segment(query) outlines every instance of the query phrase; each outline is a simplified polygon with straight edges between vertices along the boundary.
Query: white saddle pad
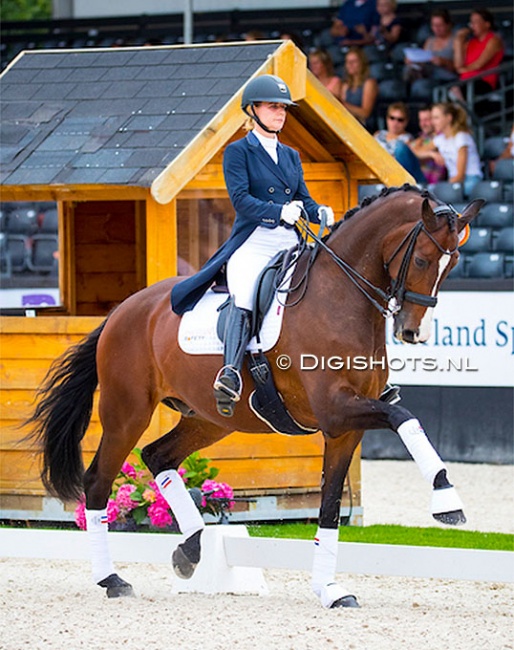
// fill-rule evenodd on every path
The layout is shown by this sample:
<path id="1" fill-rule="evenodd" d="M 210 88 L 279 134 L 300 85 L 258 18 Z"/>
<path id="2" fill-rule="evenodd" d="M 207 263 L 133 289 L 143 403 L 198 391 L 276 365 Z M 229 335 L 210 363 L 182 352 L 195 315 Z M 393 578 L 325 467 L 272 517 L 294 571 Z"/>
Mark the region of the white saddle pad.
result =
<path id="1" fill-rule="evenodd" d="M 178 339 L 180 348 L 185 352 L 192 355 L 223 354 L 223 344 L 218 337 L 216 329 L 219 314 L 217 309 L 227 298 L 227 294 L 221 294 L 208 290 L 202 298 L 192 310 L 183 315 L 179 326 Z M 260 334 L 261 342 L 260 348 L 264 351 L 270 350 L 277 342 L 280 334 L 284 312 L 284 308 L 280 301 L 285 300 L 285 294 L 281 293 L 279 298 L 275 295 L 271 307 L 264 319 Z M 247 349 L 254 352 L 259 349 L 255 337 L 250 342 Z M 281 288 L 288 288 L 290 281 L 290 277 L 287 283 Z"/>

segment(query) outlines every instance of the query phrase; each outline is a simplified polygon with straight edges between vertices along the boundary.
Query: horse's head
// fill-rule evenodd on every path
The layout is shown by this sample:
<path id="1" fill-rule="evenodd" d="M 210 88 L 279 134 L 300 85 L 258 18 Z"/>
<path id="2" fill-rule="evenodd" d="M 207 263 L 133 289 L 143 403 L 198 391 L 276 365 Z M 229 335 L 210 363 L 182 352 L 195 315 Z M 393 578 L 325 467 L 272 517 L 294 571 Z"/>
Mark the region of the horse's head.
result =
<path id="1" fill-rule="evenodd" d="M 428 340 L 431 330 L 432 310 L 437 300 L 436 296 L 443 280 L 457 263 L 459 256 L 458 250 L 460 234 L 477 214 L 485 201 L 479 199 L 472 201 L 460 215 L 448 205 L 435 201 L 436 207 L 432 207 L 429 199 L 425 197 L 421 203 L 421 219 L 412 228 L 412 222 L 408 225 L 408 229 L 402 228 L 401 238 L 392 234 L 384 241 L 384 263 L 392 281 L 392 298 L 397 310 L 394 317 L 394 335 L 400 340 L 410 343 L 424 342 Z"/>

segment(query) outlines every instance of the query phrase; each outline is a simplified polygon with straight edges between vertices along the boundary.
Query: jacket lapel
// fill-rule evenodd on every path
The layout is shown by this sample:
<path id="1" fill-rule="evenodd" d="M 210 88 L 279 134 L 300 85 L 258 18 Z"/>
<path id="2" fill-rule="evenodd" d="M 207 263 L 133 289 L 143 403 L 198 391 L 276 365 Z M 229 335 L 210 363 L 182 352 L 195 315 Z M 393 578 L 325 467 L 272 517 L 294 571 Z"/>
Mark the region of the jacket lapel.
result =
<path id="1" fill-rule="evenodd" d="M 278 164 L 276 164 L 260 144 L 256 137 L 250 132 L 247 137 L 248 144 L 250 145 L 250 149 L 265 166 L 272 171 L 274 175 L 287 185 L 289 185 L 289 181 L 286 172 L 283 167 L 284 165 L 284 157 L 283 152 L 280 151 L 282 147 L 281 143 L 278 143 L 277 148 L 278 160 Z"/>

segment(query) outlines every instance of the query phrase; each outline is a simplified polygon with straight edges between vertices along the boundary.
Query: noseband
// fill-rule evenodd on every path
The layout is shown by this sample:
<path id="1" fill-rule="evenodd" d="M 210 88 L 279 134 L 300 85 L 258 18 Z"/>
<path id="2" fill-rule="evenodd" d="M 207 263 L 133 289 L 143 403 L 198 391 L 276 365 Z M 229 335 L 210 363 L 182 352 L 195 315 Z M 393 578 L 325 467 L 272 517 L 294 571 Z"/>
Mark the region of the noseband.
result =
<path id="1" fill-rule="evenodd" d="M 408 302 L 429 308 L 435 307 L 437 303 L 437 297 L 406 290 L 406 284 L 408 271 L 418 236 L 420 232 L 424 232 L 442 254 L 451 256 L 457 251 L 458 246 L 452 250 L 445 250 L 430 232 L 425 227 L 424 222 L 419 220 L 398 246 L 388 261 L 383 265 L 389 274 L 389 268 L 391 263 L 400 252 L 405 245 L 406 248 L 397 276 L 392 282 L 390 296 L 390 300 L 394 300 L 399 309 L 404 302 Z M 447 216 L 448 220 L 455 218 L 458 214 L 449 206 L 444 205 L 434 208 L 434 214 L 438 216 Z"/>

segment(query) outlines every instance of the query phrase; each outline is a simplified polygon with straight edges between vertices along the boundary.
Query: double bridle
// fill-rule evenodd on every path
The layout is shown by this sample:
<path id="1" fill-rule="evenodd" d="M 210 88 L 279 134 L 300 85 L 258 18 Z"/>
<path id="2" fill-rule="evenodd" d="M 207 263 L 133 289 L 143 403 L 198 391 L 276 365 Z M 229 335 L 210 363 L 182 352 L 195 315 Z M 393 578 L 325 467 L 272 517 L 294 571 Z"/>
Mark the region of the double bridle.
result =
<path id="1" fill-rule="evenodd" d="M 458 245 L 452 250 L 444 249 L 431 233 L 426 228 L 422 220 L 418 221 L 400 243 L 384 266 L 388 274 L 390 265 L 399 254 L 405 248 L 396 279 L 392 280 L 390 290 L 387 292 L 374 285 L 340 257 L 328 246 L 326 242 L 311 229 L 308 219 L 303 217 L 299 226 L 303 236 L 309 235 L 315 242 L 307 267 L 299 283 L 288 289 L 287 294 L 299 289 L 300 285 L 306 282 L 310 268 L 320 248 L 324 250 L 347 276 L 350 280 L 384 317 L 389 317 L 400 311 L 404 302 L 408 302 L 425 307 L 435 307 L 437 303 L 437 297 L 407 290 L 406 286 L 408 271 L 418 236 L 423 231 L 441 253 L 450 256 L 457 251 Z M 439 216 L 446 216 L 449 222 L 458 217 L 458 213 L 450 205 L 440 205 L 434 209 L 434 215 Z M 320 233 L 324 231 L 326 224 L 325 219 L 321 218 Z"/>

